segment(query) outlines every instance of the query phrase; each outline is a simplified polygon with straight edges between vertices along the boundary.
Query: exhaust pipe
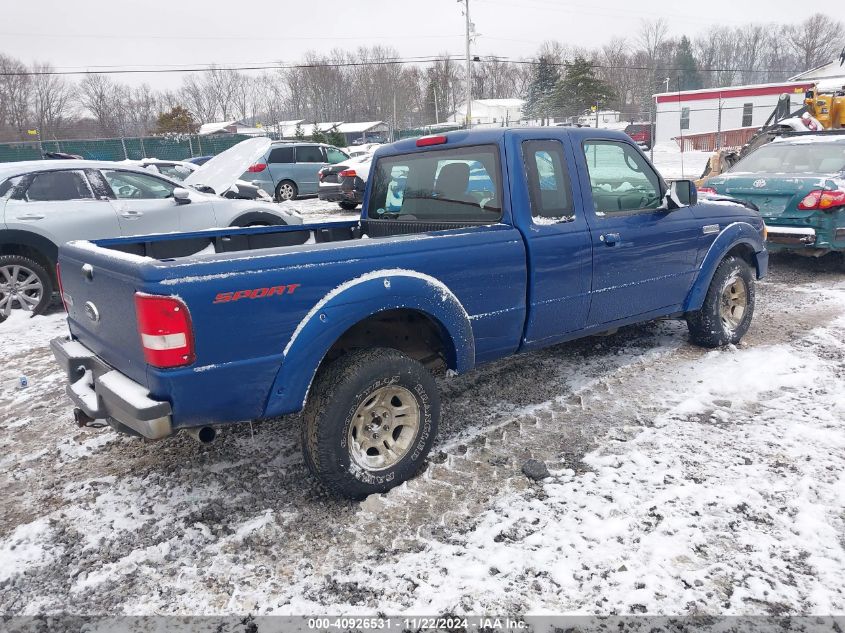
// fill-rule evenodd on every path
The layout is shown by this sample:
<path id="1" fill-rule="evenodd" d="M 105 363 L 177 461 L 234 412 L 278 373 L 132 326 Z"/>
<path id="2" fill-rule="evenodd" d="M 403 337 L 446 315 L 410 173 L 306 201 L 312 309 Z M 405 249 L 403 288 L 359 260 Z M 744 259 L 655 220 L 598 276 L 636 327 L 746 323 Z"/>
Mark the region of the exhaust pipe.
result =
<path id="1" fill-rule="evenodd" d="M 187 433 L 191 435 L 197 441 L 204 444 L 208 444 L 214 441 L 217 435 L 217 431 L 213 427 L 207 426 L 197 427 L 187 429 Z"/>

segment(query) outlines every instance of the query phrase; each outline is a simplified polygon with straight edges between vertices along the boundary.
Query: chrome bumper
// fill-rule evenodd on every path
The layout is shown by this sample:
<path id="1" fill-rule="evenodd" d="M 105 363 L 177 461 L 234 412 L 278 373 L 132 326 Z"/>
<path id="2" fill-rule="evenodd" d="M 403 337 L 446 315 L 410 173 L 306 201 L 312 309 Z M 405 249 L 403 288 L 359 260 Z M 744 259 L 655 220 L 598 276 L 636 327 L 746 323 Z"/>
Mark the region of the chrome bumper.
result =
<path id="1" fill-rule="evenodd" d="M 147 389 L 109 366 L 81 343 L 61 337 L 52 340 L 50 346 L 57 361 L 67 374 L 68 381 L 67 392 L 72 401 L 90 418 L 116 422 L 136 434 L 149 439 L 159 439 L 173 434 L 170 403 L 150 399 Z"/>

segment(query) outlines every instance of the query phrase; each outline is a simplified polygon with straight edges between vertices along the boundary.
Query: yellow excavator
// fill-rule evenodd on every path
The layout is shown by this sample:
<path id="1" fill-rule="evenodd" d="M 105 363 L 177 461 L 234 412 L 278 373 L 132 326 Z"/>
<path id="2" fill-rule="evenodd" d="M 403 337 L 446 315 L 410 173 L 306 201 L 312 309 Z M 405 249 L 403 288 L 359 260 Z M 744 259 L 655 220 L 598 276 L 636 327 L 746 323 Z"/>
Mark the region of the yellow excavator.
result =
<path id="1" fill-rule="evenodd" d="M 820 132 L 845 129 L 845 85 L 836 87 L 817 84 L 806 92 L 802 107 L 794 112 L 790 111 L 791 103 L 789 94 L 782 94 L 774 110 L 760 130 L 742 148 L 724 148 L 716 150 L 710 158 L 700 179 L 696 181 L 699 186 L 705 178 L 722 173 L 747 154 L 777 137 L 789 132 Z M 845 64 L 845 48 L 840 57 L 840 64 Z"/>

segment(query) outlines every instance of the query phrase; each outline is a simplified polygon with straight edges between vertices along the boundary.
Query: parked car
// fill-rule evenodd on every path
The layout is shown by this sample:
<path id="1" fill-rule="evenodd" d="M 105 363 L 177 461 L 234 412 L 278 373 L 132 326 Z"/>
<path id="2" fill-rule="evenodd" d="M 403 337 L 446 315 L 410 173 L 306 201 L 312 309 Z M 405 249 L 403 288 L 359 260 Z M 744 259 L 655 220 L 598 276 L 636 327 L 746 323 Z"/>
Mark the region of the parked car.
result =
<path id="1" fill-rule="evenodd" d="M 152 158 L 147 158 L 137 161 L 126 161 L 133 164 L 137 164 L 146 169 L 157 172 L 179 181 L 183 181 L 200 168 L 201 165 L 205 165 L 208 161 L 199 164 L 187 161 L 177 161 Z M 237 180 L 230 188 L 221 194 L 225 197 L 234 199 L 261 200 L 272 200 L 271 196 L 257 185 L 243 180 Z"/>
<path id="2" fill-rule="evenodd" d="M 755 304 L 755 281 L 768 270 L 762 220 L 756 211 L 738 202 L 701 202 L 690 180 L 666 184 L 632 140 L 620 132 L 558 128 L 496 128 L 403 140 L 377 150 L 360 220 L 281 227 L 76 242 L 61 248 L 60 265 L 71 339 L 55 338 L 51 348 L 66 373 L 78 421 L 107 420 L 116 430 L 158 440 L 185 429 L 201 441 L 212 441 L 221 425 L 303 411 L 302 439 L 306 465 L 335 493 L 357 499 L 392 488 L 420 472 L 437 433 L 441 402 L 431 370 L 463 372 L 503 357 L 657 318 L 686 318 L 692 341 L 707 347 L 738 343 L 750 326 Z"/>
<path id="3" fill-rule="evenodd" d="M 762 146 L 743 158 L 723 174 L 706 179 L 700 191 L 706 195 L 726 195 L 752 203 L 758 208 L 767 225 L 767 245 L 771 251 L 790 251 L 805 255 L 820 256 L 835 251 L 845 253 L 845 134 L 825 132 L 787 135 Z"/>
<path id="4" fill-rule="evenodd" d="M 647 150 L 651 148 L 653 143 L 655 127 L 654 123 L 643 122 L 645 123 L 631 123 L 625 127 L 624 132 L 641 147 Z"/>
<path id="5" fill-rule="evenodd" d="M 372 154 L 364 154 L 348 160 L 340 164 L 323 167 L 318 173 L 319 188 L 318 193 L 319 199 L 330 202 L 337 202 L 343 210 L 353 210 L 362 203 L 364 186 L 371 164 Z"/>
<path id="6" fill-rule="evenodd" d="M 112 162 L 74 160 L 70 161 L 36 161 L 0 164 L 0 313 L 9 314 L 12 309 L 20 308 L 39 314 L 47 309 L 58 286 L 55 270 L 59 246 L 68 240 L 112 238 L 131 235 L 203 230 L 218 227 L 301 224 L 301 215 L 264 202 L 228 199 L 194 190 L 177 181 L 137 167 Z M 232 182 L 244 170 L 242 163 L 229 168 Z"/>
<path id="7" fill-rule="evenodd" d="M 350 159 L 347 153 L 333 146 L 308 142 L 279 142 L 272 143 L 265 155 L 260 158 L 243 174 L 242 179 L 250 181 L 269 192 L 273 192 L 277 201 L 291 200 L 304 195 L 316 195 L 318 191 L 318 171 L 328 165 L 338 164 Z"/>

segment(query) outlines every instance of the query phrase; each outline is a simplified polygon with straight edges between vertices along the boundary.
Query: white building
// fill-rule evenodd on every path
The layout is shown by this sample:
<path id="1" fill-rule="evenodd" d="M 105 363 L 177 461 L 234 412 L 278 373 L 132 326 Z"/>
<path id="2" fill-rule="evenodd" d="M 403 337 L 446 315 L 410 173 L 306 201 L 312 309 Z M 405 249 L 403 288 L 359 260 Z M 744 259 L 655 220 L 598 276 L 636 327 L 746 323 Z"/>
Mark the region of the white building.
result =
<path id="1" fill-rule="evenodd" d="M 520 124 L 523 119 L 523 113 L 524 99 L 479 99 L 473 100 L 471 106 L 472 126 L 507 126 Z M 466 101 L 457 108 L 453 114 L 448 117 L 448 121 L 462 123 L 466 120 Z"/>
<path id="2" fill-rule="evenodd" d="M 607 129 L 619 127 L 619 124 L 624 123 L 621 112 L 613 110 L 600 110 L 597 112 L 590 112 L 578 117 L 578 123 L 590 127 L 595 127 Z M 623 130 L 625 125 L 620 126 Z"/>
<path id="3" fill-rule="evenodd" d="M 198 133 L 200 135 L 218 135 L 237 134 L 251 136 L 266 136 L 266 131 L 261 128 L 246 125 L 243 121 L 222 121 L 220 122 L 213 122 L 202 124 Z"/>
<path id="4" fill-rule="evenodd" d="M 824 64 L 800 74 L 790 78 L 789 81 L 802 82 L 810 81 L 817 82 L 821 90 L 830 91 L 845 88 L 845 59 Z"/>
<path id="5" fill-rule="evenodd" d="M 781 94 L 790 94 L 791 110 L 802 107 L 805 90 L 813 86 L 813 81 L 800 81 L 661 93 L 654 95 L 656 103 L 656 142 L 669 142 L 685 137 L 684 148 L 709 150 L 714 148 L 716 135 L 720 130 L 723 134 L 721 144 L 725 146 L 745 144 L 752 133 L 764 124 L 776 106 Z"/>

